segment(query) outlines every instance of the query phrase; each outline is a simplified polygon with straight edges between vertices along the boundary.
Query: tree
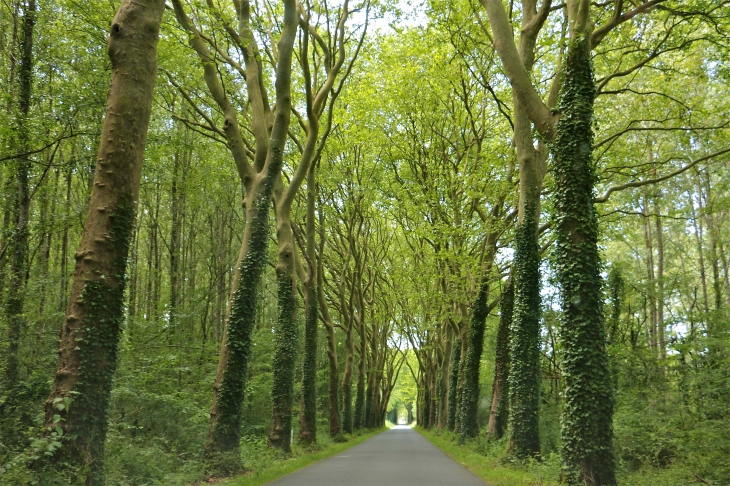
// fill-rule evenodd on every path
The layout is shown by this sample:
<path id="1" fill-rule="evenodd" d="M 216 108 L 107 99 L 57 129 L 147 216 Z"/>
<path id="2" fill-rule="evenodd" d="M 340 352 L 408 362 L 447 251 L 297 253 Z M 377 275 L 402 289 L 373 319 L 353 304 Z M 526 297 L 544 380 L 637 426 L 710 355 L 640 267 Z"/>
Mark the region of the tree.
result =
<path id="1" fill-rule="evenodd" d="M 284 4 L 283 25 L 278 45 L 278 57 L 276 65 L 276 105 L 272 114 L 264 84 L 262 60 L 251 25 L 251 11 L 248 2 L 235 3 L 235 11 L 242 32 L 237 32 L 224 22 L 224 27 L 242 52 L 245 63 L 245 80 L 252 108 L 251 121 L 255 147 L 250 165 L 234 107 L 229 100 L 211 60 L 213 56 L 207 45 L 216 43 L 197 29 L 185 12 L 180 0 L 174 2 L 176 17 L 183 28 L 191 35 L 190 42 L 203 64 L 206 83 L 217 104 L 225 115 L 224 132 L 245 191 L 246 224 L 239 256 L 231 287 L 229 312 L 223 338 L 214 388 L 210 430 L 207 453 L 212 470 L 232 471 L 240 468 L 239 446 L 241 430 L 241 410 L 245 381 L 250 355 L 251 335 L 256 313 L 256 299 L 258 286 L 265 266 L 269 227 L 269 204 L 280 175 L 290 120 L 291 100 L 291 69 L 293 50 L 298 25 L 295 1 L 286 0 Z M 294 311 L 290 304 L 283 302 L 280 311 L 281 318 Z M 282 358 L 293 359 L 290 349 Z M 230 60 L 240 70 L 240 65 Z"/>
<path id="2" fill-rule="evenodd" d="M 103 484 L 104 444 L 106 435 L 110 394 L 117 363 L 117 350 L 122 329 L 127 262 L 137 207 L 143 156 L 150 117 L 156 71 L 158 33 L 164 9 L 164 1 L 136 2 L 125 1 L 121 5 L 112 23 L 107 52 L 112 63 L 112 78 L 88 212 L 80 245 L 75 255 L 77 261 L 71 292 L 71 298 L 61 334 L 61 347 L 52 391 L 45 405 L 45 426 L 49 432 L 59 427 L 67 438 L 64 453 L 53 456 L 53 461 L 60 465 L 67 461 L 87 485 Z"/>
<path id="3" fill-rule="evenodd" d="M 8 180 L 8 186 L 15 182 L 15 190 L 10 199 L 10 209 L 5 213 L 12 230 L 3 250 L 3 254 L 10 246 L 11 252 L 11 263 L 8 294 L 4 302 L 5 315 L 8 321 L 8 340 L 9 346 L 5 368 L 5 399 L 8 405 L 7 414 L 17 413 L 16 390 L 20 377 L 20 362 L 19 357 L 21 336 L 26 326 L 26 319 L 24 315 L 25 280 L 28 262 L 28 248 L 29 230 L 28 225 L 30 206 L 29 176 L 30 166 L 27 153 L 29 149 L 30 136 L 29 117 L 34 78 L 33 51 L 34 30 L 36 18 L 36 0 L 29 0 L 23 7 L 23 25 L 20 46 L 20 62 L 18 68 L 18 106 L 12 108 L 15 112 L 15 134 L 18 151 L 22 155 L 16 159 L 14 178 Z M 8 440 L 16 440 L 16 431 L 13 425 L 8 424 L 2 434 Z"/>
<path id="4" fill-rule="evenodd" d="M 565 403 L 562 420 L 563 430 L 563 444 L 562 455 L 569 484 L 604 485 L 608 486 L 616 484 L 613 450 L 613 388 L 606 349 L 605 325 L 602 309 L 602 281 L 598 248 L 598 224 L 594 206 L 595 168 L 592 156 L 595 86 L 590 56 L 589 1 L 568 2 L 568 19 L 570 23 L 570 39 L 567 51 L 560 105 L 561 116 L 556 126 L 556 137 L 552 146 L 556 174 L 554 218 L 556 229 L 556 271 L 561 290 L 563 313 L 561 328 L 561 338 L 564 346 L 563 373 L 566 382 Z"/>

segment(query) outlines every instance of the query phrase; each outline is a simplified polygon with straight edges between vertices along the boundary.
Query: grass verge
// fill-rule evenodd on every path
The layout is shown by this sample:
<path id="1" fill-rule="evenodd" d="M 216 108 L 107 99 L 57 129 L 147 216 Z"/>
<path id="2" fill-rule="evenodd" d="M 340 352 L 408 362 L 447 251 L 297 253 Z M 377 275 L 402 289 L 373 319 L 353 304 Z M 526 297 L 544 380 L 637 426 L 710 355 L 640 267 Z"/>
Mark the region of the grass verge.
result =
<path id="1" fill-rule="evenodd" d="M 340 444 L 330 440 L 322 444 L 318 444 L 317 449 L 294 447 L 291 456 L 287 458 L 273 461 L 261 469 L 255 469 L 241 476 L 223 481 L 219 483 L 228 486 L 258 486 L 266 484 L 326 458 L 336 455 L 386 430 L 384 427 L 373 431 L 369 431 L 360 435 L 354 435 L 346 442 Z"/>
<path id="2" fill-rule="evenodd" d="M 558 457 L 549 457 L 541 463 L 534 461 L 529 461 L 525 463 L 510 463 L 506 458 L 507 441 L 487 442 L 483 437 L 467 441 L 465 445 L 459 445 L 457 436 L 453 433 L 428 430 L 417 427 L 417 431 L 451 458 L 485 481 L 491 486 L 550 486 L 558 484 L 560 466 Z"/>

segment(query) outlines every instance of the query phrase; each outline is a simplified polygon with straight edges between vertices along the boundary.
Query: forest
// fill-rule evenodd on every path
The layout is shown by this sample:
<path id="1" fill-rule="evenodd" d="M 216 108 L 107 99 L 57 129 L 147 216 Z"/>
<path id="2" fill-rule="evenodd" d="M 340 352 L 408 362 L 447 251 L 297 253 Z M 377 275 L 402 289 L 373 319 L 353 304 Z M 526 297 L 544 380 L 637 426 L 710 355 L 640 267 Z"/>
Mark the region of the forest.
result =
<path id="1" fill-rule="evenodd" d="M 239 480 L 361 440 L 390 424 L 413 423 L 417 430 L 450 454 L 489 465 L 486 480 L 495 485 L 729 485 L 730 469 L 730 0 L 280 0 L 3 0 L 0 6 L 0 477 L 0 484 L 188 485 L 230 477 Z"/>

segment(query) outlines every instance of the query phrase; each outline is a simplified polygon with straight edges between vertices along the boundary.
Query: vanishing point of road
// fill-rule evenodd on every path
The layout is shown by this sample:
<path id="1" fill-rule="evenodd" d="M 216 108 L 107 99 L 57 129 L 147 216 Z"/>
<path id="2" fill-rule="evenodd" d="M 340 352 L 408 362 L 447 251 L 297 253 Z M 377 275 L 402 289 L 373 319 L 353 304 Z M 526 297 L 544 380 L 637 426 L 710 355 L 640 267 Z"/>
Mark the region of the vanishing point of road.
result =
<path id="1" fill-rule="evenodd" d="M 270 486 L 448 486 L 487 486 L 484 482 L 462 466 L 451 459 L 417 432 L 406 426 L 397 426 L 344 451 L 338 455 L 323 460 L 271 483 Z"/>

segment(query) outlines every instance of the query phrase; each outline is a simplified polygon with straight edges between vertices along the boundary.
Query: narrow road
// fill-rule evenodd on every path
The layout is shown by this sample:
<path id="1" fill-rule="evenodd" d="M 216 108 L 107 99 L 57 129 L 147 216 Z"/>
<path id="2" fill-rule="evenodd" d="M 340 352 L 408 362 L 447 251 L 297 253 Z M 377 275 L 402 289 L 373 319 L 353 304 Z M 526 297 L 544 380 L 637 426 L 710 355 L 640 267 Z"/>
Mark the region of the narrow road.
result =
<path id="1" fill-rule="evenodd" d="M 345 451 L 338 455 L 321 461 L 269 484 L 273 486 L 439 486 L 485 486 L 484 482 L 466 469 L 451 459 L 417 432 L 406 426 L 397 426 Z"/>

